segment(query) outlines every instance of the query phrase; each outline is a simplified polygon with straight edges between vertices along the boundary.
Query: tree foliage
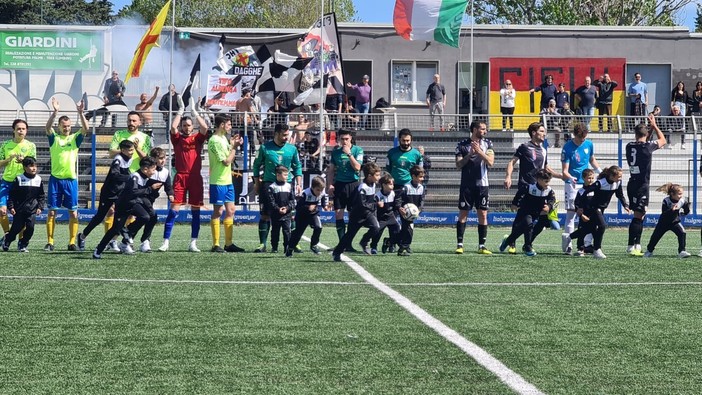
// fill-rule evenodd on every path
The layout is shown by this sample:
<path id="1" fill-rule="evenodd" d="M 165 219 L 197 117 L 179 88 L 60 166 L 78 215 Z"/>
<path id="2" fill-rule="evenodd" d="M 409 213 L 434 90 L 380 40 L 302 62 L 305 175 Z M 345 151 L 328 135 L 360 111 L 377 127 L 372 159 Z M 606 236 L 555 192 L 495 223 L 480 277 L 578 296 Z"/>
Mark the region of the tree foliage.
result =
<path id="1" fill-rule="evenodd" d="M 695 21 L 695 32 L 702 32 L 702 4 L 697 4 L 697 7 Z"/>
<path id="2" fill-rule="evenodd" d="M 94 0 L 90 1 L 80 0 L 1 0 L 0 5 L 0 24 L 35 24 L 58 25 L 106 25 L 112 23 L 112 3 L 107 0 Z"/>
<path id="3" fill-rule="evenodd" d="M 476 0 L 474 12 L 476 22 L 492 24 L 571 25 L 635 26 L 671 26 L 675 24 L 677 14 L 686 6 L 695 0 Z"/>
<path id="4" fill-rule="evenodd" d="M 175 26 L 193 27 L 244 28 L 307 28 L 319 18 L 319 0 L 192 0 L 177 0 L 175 12 Z M 138 18 L 148 23 L 153 20 L 165 3 L 165 0 L 133 0 L 132 4 L 124 7 L 117 14 L 117 18 Z M 356 13 L 352 0 L 326 0 L 325 5 L 325 12 L 329 12 L 332 4 L 336 13 L 338 21 L 352 21 L 355 17 Z"/>

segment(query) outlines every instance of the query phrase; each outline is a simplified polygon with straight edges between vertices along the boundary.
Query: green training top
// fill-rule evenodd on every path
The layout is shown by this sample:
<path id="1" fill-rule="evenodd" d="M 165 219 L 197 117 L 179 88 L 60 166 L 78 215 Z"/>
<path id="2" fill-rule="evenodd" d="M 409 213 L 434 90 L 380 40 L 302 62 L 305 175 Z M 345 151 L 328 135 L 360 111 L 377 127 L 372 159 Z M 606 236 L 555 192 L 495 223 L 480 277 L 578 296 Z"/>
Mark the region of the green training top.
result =
<path id="1" fill-rule="evenodd" d="M 4 142 L 0 148 L 0 160 L 4 160 L 14 154 L 19 154 L 23 157 L 30 156 L 36 158 L 36 148 L 35 144 L 25 139 L 18 144 L 11 139 Z M 12 183 L 19 175 L 24 173 L 23 165 L 20 163 L 13 159 L 4 168 L 2 179 L 7 182 Z"/>
<path id="2" fill-rule="evenodd" d="M 126 140 L 134 141 L 136 139 L 140 140 L 137 148 L 143 152 L 148 156 L 152 147 L 151 144 L 151 138 L 146 134 L 140 131 L 132 134 L 127 130 L 119 130 L 114 133 L 110 146 L 110 150 L 120 150 L 119 145 L 121 141 Z M 135 151 L 132 157 L 133 160 L 130 166 L 130 172 L 137 172 L 140 168 L 140 158 L 136 150 Z"/>
<path id="3" fill-rule="evenodd" d="M 297 148 L 294 145 L 287 143 L 282 146 L 278 146 L 273 140 L 269 140 L 260 147 L 258 154 L 254 162 L 253 169 L 254 177 L 259 177 L 261 174 L 261 166 L 263 170 L 262 182 L 276 182 L 276 174 L 275 170 L 276 166 L 281 165 L 286 167 L 290 170 L 288 174 L 288 182 L 292 181 L 295 176 L 302 176 L 302 169 Z"/>
<path id="4" fill-rule="evenodd" d="M 79 148 L 83 141 L 84 137 L 82 129 L 75 133 L 67 136 L 56 133 L 53 128 L 48 136 L 50 146 L 49 150 L 51 159 L 51 175 L 58 179 L 77 179 L 77 165 Z"/>
<path id="5" fill-rule="evenodd" d="M 231 166 L 223 164 L 222 161 L 228 158 L 230 151 L 230 145 L 228 137 L 224 135 L 212 135 L 209 139 L 207 147 L 208 147 L 209 167 L 209 177 L 210 185 L 217 185 L 224 186 L 233 184 L 231 170 Z"/>
<path id="6" fill-rule="evenodd" d="M 401 151 L 400 146 L 392 148 L 388 151 L 387 158 L 386 169 L 393 176 L 396 187 L 410 183 L 411 179 L 410 170 L 414 165 L 422 166 L 423 163 L 422 156 L 417 149 L 411 148 L 408 152 Z"/>
<path id="7" fill-rule="evenodd" d="M 344 153 L 341 147 L 335 147 L 331 154 L 331 164 L 334 165 L 335 172 L 334 181 L 337 182 L 353 182 L 359 180 L 359 173 L 353 169 L 348 155 Z M 362 164 L 364 155 L 363 149 L 359 146 L 353 145 L 350 150 L 351 154 L 356 160 L 358 162 Z"/>

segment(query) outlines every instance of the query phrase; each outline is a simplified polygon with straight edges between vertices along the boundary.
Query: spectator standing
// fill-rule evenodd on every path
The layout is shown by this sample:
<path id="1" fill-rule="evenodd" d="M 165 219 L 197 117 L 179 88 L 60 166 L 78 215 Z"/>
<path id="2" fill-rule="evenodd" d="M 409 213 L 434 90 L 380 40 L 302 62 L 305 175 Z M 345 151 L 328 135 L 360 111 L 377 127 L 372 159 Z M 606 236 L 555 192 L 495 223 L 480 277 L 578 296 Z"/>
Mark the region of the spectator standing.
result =
<path id="1" fill-rule="evenodd" d="M 647 85 L 642 81 L 642 77 L 640 73 L 634 73 L 634 82 L 630 84 L 627 90 L 627 95 L 630 104 L 629 109 L 629 115 L 633 116 L 642 117 L 647 114 L 648 94 Z M 635 118 L 634 123 L 640 123 Z"/>
<path id="2" fill-rule="evenodd" d="M 158 109 L 162 112 L 164 122 L 168 123 L 169 117 L 169 111 L 173 111 L 173 116 L 175 116 L 180 108 L 178 101 L 179 95 L 176 91 L 175 85 L 171 84 L 169 87 L 169 92 L 163 95 L 160 101 Z M 169 99 L 170 101 L 170 109 L 169 106 Z"/>
<path id="3" fill-rule="evenodd" d="M 530 93 L 541 92 L 540 109 L 547 108 L 550 100 L 555 100 L 555 96 L 557 91 L 557 87 L 553 83 L 553 75 L 546 75 L 542 84 L 529 90 Z"/>
<path id="4" fill-rule="evenodd" d="M 691 107 L 691 115 L 696 115 L 698 116 L 702 114 L 701 106 L 702 100 L 702 81 L 698 81 L 690 99 Z"/>
<path id="5" fill-rule="evenodd" d="M 242 94 L 236 103 L 236 109 L 237 115 L 235 125 L 238 129 L 243 130 L 245 124 L 250 125 L 257 121 L 257 115 L 258 111 L 253 98 L 252 93 L 250 88 L 246 88 L 242 90 Z"/>
<path id="6" fill-rule="evenodd" d="M 369 75 L 363 75 L 361 84 L 355 84 L 347 83 L 347 87 L 353 90 L 355 99 L 355 106 L 361 114 L 364 114 L 361 121 L 360 127 L 364 130 L 367 126 L 367 115 L 370 110 L 370 105 L 372 98 L 372 87 L 369 83 Z"/>
<path id="7" fill-rule="evenodd" d="M 600 79 L 595 81 L 594 84 L 599 90 L 597 103 L 598 113 L 600 117 L 598 120 L 598 129 L 601 133 L 603 130 L 603 123 L 602 116 L 607 116 L 607 132 L 612 132 L 612 119 L 609 117 L 613 115 L 612 111 L 613 95 L 615 89 L 619 84 L 611 79 L 610 75 L 606 73 L 600 77 Z"/>
<path id="8" fill-rule="evenodd" d="M 690 100 L 684 84 L 681 80 L 676 85 L 676 87 L 672 90 L 671 97 L 671 111 L 674 106 L 678 106 L 680 110 L 680 114 L 684 117 L 687 113 L 687 104 Z"/>
<path id="9" fill-rule="evenodd" d="M 111 78 L 106 80 L 103 89 L 103 100 L 105 105 L 116 104 L 124 104 L 123 100 L 124 92 L 126 91 L 126 87 L 123 81 L 119 79 L 119 73 L 113 70 Z M 106 119 L 109 115 L 109 111 L 106 111 L 103 115 L 100 125 L 103 128 L 106 124 Z M 112 115 L 111 124 L 112 128 L 116 126 L 116 115 Z"/>
<path id="10" fill-rule="evenodd" d="M 142 125 L 146 128 L 150 128 L 152 124 L 153 120 L 153 104 L 157 97 L 160 88 L 157 86 L 151 98 L 147 99 L 147 93 L 141 93 L 140 98 L 140 102 L 135 106 L 135 110 L 139 112 L 141 119 Z"/>
<path id="11" fill-rule="evenodd" d="M 429 86 L 426 93 L 426 102 L 429 108 L 430 116 L 430 131 L 433 131 L 435 126 L 434 119 L 435 115 L 438 114 L 441 132 L 444 130 L 443 117 L 444 110 L 446 103 L 446 96 L 445 87 L 440 82 L 440 75 L 436 73 L 433 77 L 433 81 Z"/>
<path id="12" fill-rule="evenodd" d="M 590 75 L 585 78 L 585 83 L 576 90 L 575 94 L 579 99 L 578 107 L 583 115 L 583 122 L 590 131 L 591 126 L 590 124 L 593 116 L 598 93 L 596 88 L 592 85 Z"/>
<path id="13" fill-rule="evenodd" d="M 342 111 L 344 114 L 341 119 L 341 128 L 349 129 L 353 129 L 358 130 L 358 125 L 360 121 L 360 117 L 357 109 L 353 107 L 350 101 L 346 101 L 343 105 L 343 110 Z"/>
<path id="14" fill-rule="evenodd" d="M 553 146 L 557 148 L 561 146 L 560 141 L 561 127 L 560 129 L 561 121 L 561 114 L 557 110 L 556 105 L 556 101 L 553 99 L 551 99 L 547 107 L 543 109 L 540 113 L 545 120 L 545 124 L 548 132 L 552 132 L 555 137 L 555 142 Z"/>
<path id="15" fill-rule="evenodd" d="M 502 131 L 505 132 L 507 123 L 508 121 L 510 131 L 513 132 L 514 131 L 513 120 L 513 116 L 515 109 L 515 104 L 516 92 L 513 87 L 511 80 L 506 80 L 504 88 L 500 90 L 500 109 L 502 116 Z"/>
<path id="16" fill-rule="evenodd" d="M 428 185 L 429 177 L 429 169 L 430 171 L 432 165 L 431 163 L 431 159 L 428 154 L 425 153 L 425 149 L 424 146 L 418 146 L 417 149 L 420 153 L 422 157 L 422 159 L 424 174 L 423 185 Z"/>
<path id="17" fill-rule="evenodd" d="M 330 114 L 329 116 L 332 128 L 337 129 L 340 127 L 340 119 L 338 114 L 341 112 L 342 108 L 343 98 L 343 94 L 327 94 L 325 101 L 325 111 Z"/>
<path id="18" fill-rule="evenodd" d="M 570 131 L 572 128 L 573 120 L 575 113 L 572 111 L 568 102 L 566 102 L 562 108 L 557 111 L 563 116 L 560 119 L 560 125 L 563 135 L 565 142 L 570 141 Z"/>
<path id="19" fill-rule="evenodd" d="M 566 105 L 570 106 L 570 97 L 569 93 L 565 89 L 565 83 L 559 83 L 557 89 L 555 96 L 556 103 L 556 107 L 559 111 L 564 108 Z"/>
<path id="20" fill-rule="evenodd" d="M 681 149 L 684 150 L 686 149 L 685 139 L 686 129 L 686 120 L 681 111 L 679 105 L 674 105 L 669 116 L 666 120 L 666 136 L 667 144 L 672 145 L 672 133 L 681 133 Z"/>

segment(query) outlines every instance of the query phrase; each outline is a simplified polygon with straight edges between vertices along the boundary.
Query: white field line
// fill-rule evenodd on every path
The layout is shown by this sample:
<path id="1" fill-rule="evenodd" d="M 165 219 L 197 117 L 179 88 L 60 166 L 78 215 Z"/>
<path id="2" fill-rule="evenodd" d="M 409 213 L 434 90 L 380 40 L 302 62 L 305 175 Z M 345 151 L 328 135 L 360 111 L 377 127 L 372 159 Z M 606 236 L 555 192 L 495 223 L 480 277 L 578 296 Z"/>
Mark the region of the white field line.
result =
<path id="1" fill-rule="evenodd" d="M 187 280 L 165 279 L 137 279 L 115 278 L 76 277 L 58 276 L 32 276 L 18 275 L 14 276 L 8 275 L 1 275 L 0 280 L 38 280 L 61 281 L 107 282 L 120 283 L 140 283 L 173 284 L 213 284 L 236 285 L 341 285 L 345 286 L 354 285 L 366 285 L 365 283 L 359 282 L 316 281 L 249 281 L 227 280 Z"/>
<path id="2" fill-rule="evenodd" d="M 584 282 L 580 283 L 576 282 L 462 282 L 452 283 L 448 282 L 440 283 L 389 283 L 389 285 L 396 286 L 419 287 L 570 287 L 621 287 L 644 286 L 702 286 L 702 282 L 690 282 L 604 282 L 600 283 L 596 282 Z"/>
<path id="3" fill-rule="evenodd" d="M 133 283 L 175 284 L 252 285 L 309 285 L 372 286 L 367 282 L 321 281 L 261 281 L 227 280 L 155 279 L 108 278 L 94 277 L 52 276 L 40 275 L 0 275 L 0 280 L 35 280 L 58 281 L 94 282 Z M 576 282 L 455 282 L 430 283 L 424 282 L 422 283 L 387 283 L 388 286 L 413 287 L 632 287 L 655 286 L 702 286 L 702 282 L 584 282 L 580 283 Z"/>
<path id="4" fill-rule="evenodd" d="M 363 279 L 381 292 L 385 294 L 419 320 L 450 342 L 458 347 L 479 364 L 497 376 L 501 381 L 518 394 L 543 394 L 537 387 L 528 382 L 517 373 L 513 371 L 482 348 L 468 340 L 404 296 L 376 278 L 353 260 L 342 254 L 341 259 Z M 321 244 L 319 246 L 325 248 L 329 248 Z M 309 242 L 309 238 L 303 238 Z"/>

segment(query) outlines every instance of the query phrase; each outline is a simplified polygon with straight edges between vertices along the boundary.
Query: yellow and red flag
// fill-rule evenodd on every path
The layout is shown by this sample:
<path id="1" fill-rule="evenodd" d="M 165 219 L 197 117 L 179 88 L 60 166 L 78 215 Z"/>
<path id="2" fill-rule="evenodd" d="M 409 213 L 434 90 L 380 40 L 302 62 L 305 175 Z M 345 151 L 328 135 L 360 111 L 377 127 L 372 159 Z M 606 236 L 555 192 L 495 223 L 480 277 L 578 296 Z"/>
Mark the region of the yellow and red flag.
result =
<path id="1" fill-rule="evenodd" d="M 142 38 L 135 52 L 134 57 L 125 76 L 125 82 L 126 84 L 131 77 L 139 77 L 141 70 L 152 47 L 159 46 L 159 38 L 170 8 L 171 0 L 169 0 L 160 11 L 146 33 Z"/>

